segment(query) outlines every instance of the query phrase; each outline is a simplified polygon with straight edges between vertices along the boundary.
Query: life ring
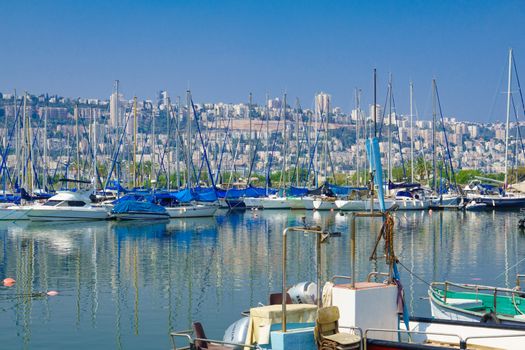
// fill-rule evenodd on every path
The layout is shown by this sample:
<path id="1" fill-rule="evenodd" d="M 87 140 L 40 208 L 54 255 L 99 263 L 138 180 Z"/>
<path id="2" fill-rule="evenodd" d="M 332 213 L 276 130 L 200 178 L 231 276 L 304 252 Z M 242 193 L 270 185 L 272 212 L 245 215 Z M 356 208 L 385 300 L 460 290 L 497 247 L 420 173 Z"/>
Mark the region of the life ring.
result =
<path id="1" fill-rule="evenodd" d="M 501 321 L 494 312 L 489 312 L 487 313 L 486 313 L 481 317 L 480 322 L 483 323 L 500 324 L 501 322 Z"/>

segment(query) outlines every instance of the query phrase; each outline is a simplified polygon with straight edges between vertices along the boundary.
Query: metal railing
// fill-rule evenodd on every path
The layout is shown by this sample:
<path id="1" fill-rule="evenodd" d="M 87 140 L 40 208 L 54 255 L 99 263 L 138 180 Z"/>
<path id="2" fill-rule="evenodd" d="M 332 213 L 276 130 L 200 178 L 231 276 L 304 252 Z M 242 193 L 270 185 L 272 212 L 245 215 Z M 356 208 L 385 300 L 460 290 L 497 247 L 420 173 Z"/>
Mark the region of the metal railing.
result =
<path id="1" fill-rule="evenodd" d="M 208 342 L 214 344 L 225 345 L 229 345 L 238 347 L 242 347 L 245 349 L 249 349 L 264 350 L 258 345 L 250 345 L 239 343 L 223 341 L 204 338 L 196 338 L 192 337 L 193 333 L 193 330 L 185 330 L 172 332 L 170 334 L 173 346 L 173 350 L 187 350 L 192 349 L 192 346 L 195 346 L 195 342 L 199 341 Z M 185 346 L 177 348 L 176 343 L 176 338 L 185 338 L 188 342 L 188 346 Z"/>

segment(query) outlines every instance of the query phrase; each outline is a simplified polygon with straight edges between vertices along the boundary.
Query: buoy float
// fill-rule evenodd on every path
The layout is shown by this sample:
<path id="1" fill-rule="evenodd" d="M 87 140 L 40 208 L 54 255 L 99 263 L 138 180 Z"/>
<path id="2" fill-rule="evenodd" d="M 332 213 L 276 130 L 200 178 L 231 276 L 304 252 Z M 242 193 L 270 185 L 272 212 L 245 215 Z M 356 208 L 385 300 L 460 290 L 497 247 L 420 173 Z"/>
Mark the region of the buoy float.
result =
<path id="1" fill-rule="evenodd" d="M 8 277 L 3 280 L 3 285 L 7 287 L 9 287 L 13 286 L 16 282 L 16 280 L 12 278 Z"/>
<path id="2" fill-rule="evenodd" d="M 48 291 L 46 294 L 49 296 L 55 296 L 59 294 L 58 291 L 54 291 L 55 290 L 51 291 Z"/>

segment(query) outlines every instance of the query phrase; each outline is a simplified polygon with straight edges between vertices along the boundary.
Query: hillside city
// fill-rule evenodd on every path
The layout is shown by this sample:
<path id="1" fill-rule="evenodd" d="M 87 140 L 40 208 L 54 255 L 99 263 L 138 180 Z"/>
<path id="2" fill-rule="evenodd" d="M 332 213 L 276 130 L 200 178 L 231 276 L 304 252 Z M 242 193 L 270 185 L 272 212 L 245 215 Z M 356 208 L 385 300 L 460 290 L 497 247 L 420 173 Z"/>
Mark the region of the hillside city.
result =
<path id="1" fill-rule="evenodd" d="M 193 126 L 192 147 L 193 164 L 202 164 L 202 144 L 206 145 L 210 161 L 217 166 L 221 162 L 223 169 L 238 171 L 246 175 L 254 159 L 252 173 L 264 174 L 267 168 L 267 157 L 271 157 L 274 171 L 279 168 L 287 156 L 288 167 L 308 167 L 308 159 L 315 158 L 321 173 L 324 166 L 326 171 L 351 175 L 366 164 L 364 141 L 373 131 L 373 105 L 346 113 L 339 107 L 331 107 L 330 95 L 321 93 L 316 96 L 314 109 L 302 109 L 298 101 L 286 102 L 286 127 L 282 117 L 283 97 L 268 99 L 266 104 L 245 103 L 203 103 L 194 105 L 199 119 L 200 130 Z M 19 96 L 12 93 L 2 93 L 0 97 L 0 132 L 3 138 L 3 155 L 9 144 L 8 166 L 14 166 L 16 159 L 15 151 L 16 135 L 13 127 L 15 119 L 15 97 L 21 127 L 23 118 L 31 117 L 31 131 L 34 145 L 42 155 L 42 142 L 47 141 L 48 167 L 54 169 L 73 162 L 78 133 L 80 155 L 90 154 L 91 140 L 97 140 L 97 161 L 104 163 L 111 158 L 118 140 L 130 153 L 134 143 L 141 161 L 149 162 L 153 159 L 158 166 L 173 173 L 184 168 L 184 146 L 177 153 L 177 145 L 186 142 L 187 101 L 185 97 L 172 99 L 163 90 L 156 101 L 128 99 L 115 91 L 108 100 L 80 98 L 74 99 L 48 94 Z M 454 169 L 475 169 L 487 174 L 504 172 L 505 122 L 485 123 L 461 121 L 449 116 L 442 119 L 438 111 L 436 118 L 436 147 L 437 159 L 444 161 L 448 147 Z M 385 107 L 377 105 L 376 110 L 382 157 L 386 160 L 389 146 L 387 135 L 391 133 L 391 160 L 393 167 L 410 167 L 411 141 L 413 136 L 413 157 L 432 160 L 432 121 L 393 112 L 390 117 L 384 113 Z M 511 155 L 520 145 L 517 124 L 511 122 L 509 135 Z M 136 142 L 133 141 L 133 125 L 135 116 L 137 121 Z M 328 117 L 328 138 L 325 138 L 325 122 Z M 45 123 L 47 123 L 47 138 L 43 138 Z M 323 158 L 323 152 L 328 152 L 328 159 Z M 312 153 L 313 145 L 317 145 L 317 151 Z M 299 163 L 297 163 L 297 149 L 299 149 Z M 94 124 L 97 136 L 93 135 Z M 511 165 L 516 160 L 511 156 Z M 202 137 L 199 141 L 199 130 Z"/>

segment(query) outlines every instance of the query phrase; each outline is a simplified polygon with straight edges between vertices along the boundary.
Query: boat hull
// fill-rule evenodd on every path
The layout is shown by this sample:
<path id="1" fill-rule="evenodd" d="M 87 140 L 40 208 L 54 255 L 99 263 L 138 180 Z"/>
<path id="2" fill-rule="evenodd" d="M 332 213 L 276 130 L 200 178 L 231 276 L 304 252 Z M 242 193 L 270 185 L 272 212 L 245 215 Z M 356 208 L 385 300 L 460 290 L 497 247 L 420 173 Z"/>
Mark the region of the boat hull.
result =
<path id="1" fill-rule="evenodd" d="M 338 209 L 334 200 L 322 200 L 318 199 L 313 201 L 313 205 L 314 209 L 319 210 L 333 210 Z"/>
<path id="2" fill-rule="evenodd" d="M 138 212 L 134 212 L 130 211 L 130 212 L 114 214 L 112 216 L 118 220 L 168 220 L 170 217 L 168 213 L 158 213 Z"/>
<path id="3" fill-rule="evenodd" d="M 475 198 L 476 202 L 481 203 L 485 203 L 488 207 L 499 208 L 521 208 L 525 207 L 525 197 L 519 196 L 521 197 L 510 197 L 482 196 Z"/>
<path id="4" fill-rule="evenodd" d="M 197 205 L 193 206 L 169 207 L 165 208 L 170 218 L 180 218 L 201 217 L 213 217 L 217 210 L 217 207 L 208 206 L 202 205 Z"/>
<path id="5" fill-rule="evenodd" d="M 0 220 L 16 221 L 17 220 L 29 220 L 28 213 L 31 211 L 32 207 L 12 206 L 4 208 L 0 208 Z"/>
<path id="6" fill-rule="evenodd" d="M 110 216 L 107 210 L 103 208 L 75 208 L 67 207 L 58 209 L 55 207 L 35 207 L 29 211 L 28 216 L 31 221 L 78 221 L 101 220 L 108 219 Z"/>
<path id="7" fill-rule="evenodd" d="M 398 205 L 398 210 L 426 210 L 430 208 L 430 201 L 428 200 L 412 199 L 396 199 L 394 203 Z"/>
<path id="8" fill-rule="evenodd" d="M 366 211 L 370 210 L 371 204 L 370 199 L 366 200 L 336 200 L 335 203 L 338 209 L 344 211 Z M 391 208 L 394 204 L 394 200 L 385 200 L 385 209 L 387 210 Z M 374 202 L 374 210 L 381 210 L 380 205 L 377 199 Z"/>

